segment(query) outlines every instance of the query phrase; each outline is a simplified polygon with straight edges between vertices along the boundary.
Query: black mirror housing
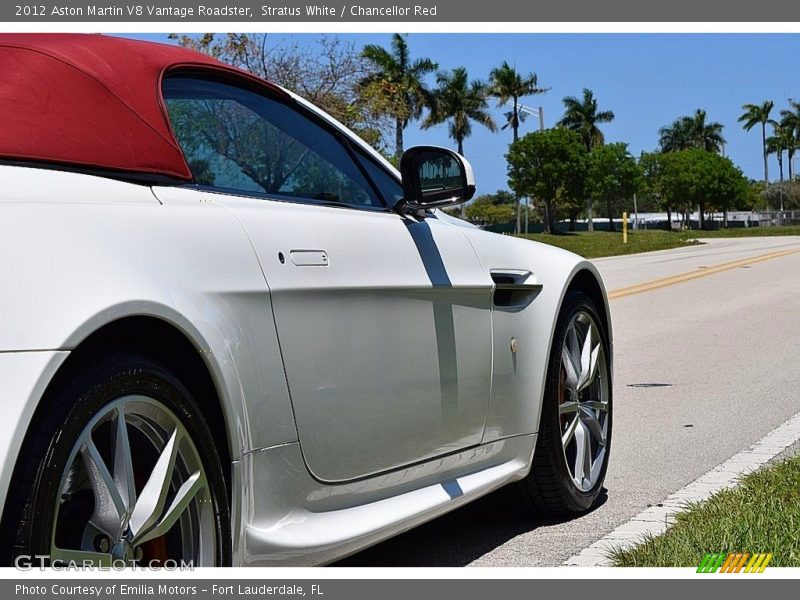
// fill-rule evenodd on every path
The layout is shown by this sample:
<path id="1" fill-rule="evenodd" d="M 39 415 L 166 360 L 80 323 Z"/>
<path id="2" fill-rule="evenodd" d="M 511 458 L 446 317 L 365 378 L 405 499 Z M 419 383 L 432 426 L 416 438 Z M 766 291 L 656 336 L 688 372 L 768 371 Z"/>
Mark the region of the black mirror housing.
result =
<path id="1" fill-rule="evenodd" d="M 404 197 L 401 204 L 418 210 L 457 205 L 470 200 L 475 192 L 475 183 L 472 168 L 468 161 L 457 153 L 448 149 L 434 146 L 416 146 L 405 151 L 401 158 L 400 165 Z"/>

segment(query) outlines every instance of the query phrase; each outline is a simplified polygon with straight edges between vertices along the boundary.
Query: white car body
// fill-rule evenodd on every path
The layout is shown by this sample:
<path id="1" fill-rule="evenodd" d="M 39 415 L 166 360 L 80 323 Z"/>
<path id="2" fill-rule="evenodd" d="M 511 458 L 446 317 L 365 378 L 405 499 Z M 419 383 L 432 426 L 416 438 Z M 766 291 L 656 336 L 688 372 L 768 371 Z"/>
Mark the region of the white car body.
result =
<path id="1" fill-rule="evenodd" d="M 198 351 L 214 385 L 226 440 L 220 440 L 231 471 L 233 565 L 322 564 L 356 551 L 462 505 L 528 473 L 537 436 L 546 370 L 560 304 L 569 286 L 579 286 L 597 300 L 611 341 L 610 315 L 600 275 L 591 263 L 561 249 L 476 229 L 438 211 L 421 220 L 391 212 L 373 212 L 230 195 L 184 187 L 141 185 L 88 174 L 6 164 L 0 167 L 0 316 L 0 392 L 4 413 L 0 426 L 0 507 L 3 503 L 30 419 L 63 362 L 93 334 L 128 319 L 151 320 L 174 331 Z M 493 272 L 520 273 L 542 289 L 526 306 L 494 307 Z M 387 169 L 393 168 L 349 131 L 335 125 Z M 433 243 L 441 261 L 422 260 L 419 247 Z"/>

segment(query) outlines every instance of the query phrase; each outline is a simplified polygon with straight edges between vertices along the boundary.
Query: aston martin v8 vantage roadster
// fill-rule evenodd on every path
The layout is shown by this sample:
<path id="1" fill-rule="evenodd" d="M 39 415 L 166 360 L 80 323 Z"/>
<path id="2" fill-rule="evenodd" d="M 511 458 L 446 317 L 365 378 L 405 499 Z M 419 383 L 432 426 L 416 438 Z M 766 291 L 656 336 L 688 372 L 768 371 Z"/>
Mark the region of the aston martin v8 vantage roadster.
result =
<path id="1" fill-rule="evenodd" d="M 469 201 L 475 190 L 472 168 L 461 155 L 432 145 L 407 149 L 397 170 L 338 122 L 285 89 L 187 49 L 97 35 L 1 34 L 0 39 L 0 430 L 0 545 L 5 565 L 29 556 L 46 556 L 49 563 L 164 565 L 170 559 L 200 565 L 324 564 L 343 557 L 504 486 L 523 511 L 577 515 L 593 508 L 603 488 L 612 432 L 612 330 L 604 286 L 593 264 L 557 248 L 483 231 L 444 213 L 440 208 Z"/>

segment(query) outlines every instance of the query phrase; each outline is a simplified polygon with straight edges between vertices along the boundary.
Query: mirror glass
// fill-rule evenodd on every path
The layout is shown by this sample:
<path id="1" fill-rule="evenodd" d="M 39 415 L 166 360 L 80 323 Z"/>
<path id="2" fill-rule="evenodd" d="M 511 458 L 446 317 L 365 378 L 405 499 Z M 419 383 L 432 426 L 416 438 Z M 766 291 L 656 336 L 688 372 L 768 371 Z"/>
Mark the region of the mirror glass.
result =
<path id="1" fill-rule="evenodd" d="M 462 167 L 456 157 L 448 153 L 429 151 L 420 154 L 417 162 L 418 168 L 418 179 L 423 197 L 438 196 L 451 190 L 455 193 L 460 193 L 463 189 L 464 183 Z"/>

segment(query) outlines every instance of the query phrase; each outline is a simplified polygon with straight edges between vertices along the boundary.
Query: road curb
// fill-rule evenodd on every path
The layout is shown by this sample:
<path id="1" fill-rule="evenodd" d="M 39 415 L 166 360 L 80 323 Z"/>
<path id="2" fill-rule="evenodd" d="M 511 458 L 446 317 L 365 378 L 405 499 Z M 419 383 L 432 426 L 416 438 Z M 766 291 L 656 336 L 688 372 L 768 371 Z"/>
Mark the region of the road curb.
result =
<path id="1" fill-rule="evenodd" d="M 611 549 L 627 549 L 640 543 L 644 537 L 663 534 L 674 521 L 675 515 L 683 510 L 687 502 L 699 502 L 724 489 L 735 487 L 740 477 L 760 468 L 800 439 L 800 413 L 797 413 L 749 448 L 738 453 L 671 495 L 658 505 L 649 507 L 564 562 L 564 566 L 612 566 L 608 556 Z"/>

